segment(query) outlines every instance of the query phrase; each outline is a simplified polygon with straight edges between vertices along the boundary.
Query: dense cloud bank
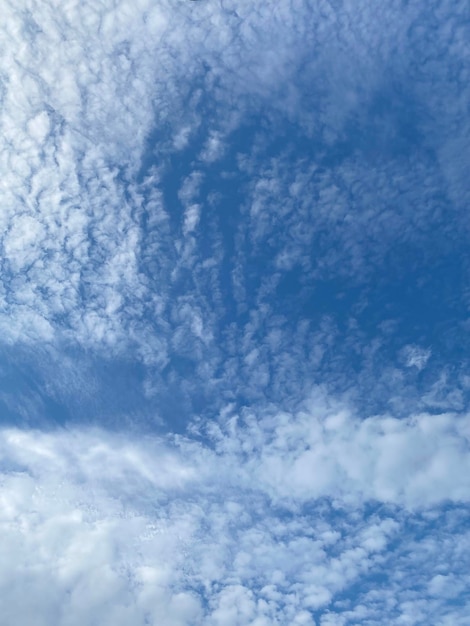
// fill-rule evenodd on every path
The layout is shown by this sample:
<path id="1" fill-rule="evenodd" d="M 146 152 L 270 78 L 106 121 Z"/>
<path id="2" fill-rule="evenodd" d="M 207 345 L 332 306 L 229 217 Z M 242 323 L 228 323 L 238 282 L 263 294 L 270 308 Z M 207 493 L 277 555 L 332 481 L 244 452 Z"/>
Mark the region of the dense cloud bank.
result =
<path id="1" fill-rule="evenodd" d="M 32 619 L 39 624 L 208 624 L 212 625 L 277 624 L 418 623 L 432 619 L 434 624 L 464 623 L 464 601 L 470 544 L 465 520 L 470 494 L 467 481 L 470 422 L 467 416 L 421 414 L 402 421 L 384 415 L 360 422 L 343 406 L 332 406 L 320 393 L 299 415 L 231 416 L 224 427 L 211 428 L 210 444 L 177 436 L 136 438 L 94 430 L 46 432 L 7 430 L 1 433 L 2 471 L 2 539 L 4 550 L 0 587 L 6 601 L 5 624 L 26 624 Z"/>

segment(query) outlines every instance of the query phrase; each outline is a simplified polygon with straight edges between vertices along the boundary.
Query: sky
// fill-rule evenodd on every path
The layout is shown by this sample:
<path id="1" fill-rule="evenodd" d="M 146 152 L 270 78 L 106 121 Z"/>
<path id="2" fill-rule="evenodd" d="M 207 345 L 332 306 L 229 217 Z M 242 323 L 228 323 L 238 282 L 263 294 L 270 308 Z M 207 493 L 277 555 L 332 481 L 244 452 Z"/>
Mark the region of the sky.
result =
<path id="1" fill-rule="evenodd" d="M 466 0 L 148 0 L 3 0 L 0 32 L 0 608 L 3 626 L 469 626 L 470 609 L 470 229 L 468 215 L 470 200 L 470 8 Z"/>

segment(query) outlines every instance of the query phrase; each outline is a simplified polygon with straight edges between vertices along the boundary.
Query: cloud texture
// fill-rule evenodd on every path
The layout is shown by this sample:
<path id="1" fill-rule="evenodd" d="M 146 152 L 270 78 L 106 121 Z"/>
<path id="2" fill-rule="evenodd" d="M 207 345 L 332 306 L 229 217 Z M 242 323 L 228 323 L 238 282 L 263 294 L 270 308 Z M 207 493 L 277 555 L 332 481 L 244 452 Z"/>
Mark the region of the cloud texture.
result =
<path id="1" fill-rule="evenodd" d="M 1 595 L 8 600 L 4 623 L 85 624 L 280 624 L 417 623 L 432 619 L 435 624 L 464 623 L 469 542 L 464 513 L 470 497 L 464 476 L 469 455 L 449 416 L 420 415 L 403 423 L 384 416 L 360 423 L 343 407 L 331 406 L 317 398 L 315 413 L 305 411 L 296 416 L 269 415 L 240 432 L 234 425 L 235 416 L 228 420 L 225 437 L 216 436 L 212 445 L 181 437 L 134 439 L 97 430 L 41 432 L 2 431 L 2 530 L 4 556 L 1 577 Z M 469 420 L 465 416 L 458 426 L 468 434 Z M 418 448 L 425 461 L 415 455 Z"/>
<path id="2" fill-rule="evenodd" d="M 0 524 L 0 605 L 4 625 L 217 626 L 427 624 L 456 626 L 468 624 L 470 386 L 468 217 L 469 80 L 468 73 L 469 10 L 465 1 L 373 1 L 123 0 L 3 0 L 0 34 Z"/>

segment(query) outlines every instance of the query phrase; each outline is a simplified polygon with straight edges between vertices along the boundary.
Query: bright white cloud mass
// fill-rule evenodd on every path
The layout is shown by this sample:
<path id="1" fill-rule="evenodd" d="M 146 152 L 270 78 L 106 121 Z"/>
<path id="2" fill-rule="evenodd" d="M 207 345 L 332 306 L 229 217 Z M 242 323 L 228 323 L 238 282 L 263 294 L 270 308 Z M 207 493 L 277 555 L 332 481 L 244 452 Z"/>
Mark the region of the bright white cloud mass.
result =
<path id="1" fill-rule="evenodd" d="M 403 625 L 468 626 L 470 611 L 470 402 L 468 156 L 470 147 L 469 74 L 470 9 L 466 1 L 231 0 L 3 0 L 0 30 L 0 609 L 4 626 L 344 626 Z"/>

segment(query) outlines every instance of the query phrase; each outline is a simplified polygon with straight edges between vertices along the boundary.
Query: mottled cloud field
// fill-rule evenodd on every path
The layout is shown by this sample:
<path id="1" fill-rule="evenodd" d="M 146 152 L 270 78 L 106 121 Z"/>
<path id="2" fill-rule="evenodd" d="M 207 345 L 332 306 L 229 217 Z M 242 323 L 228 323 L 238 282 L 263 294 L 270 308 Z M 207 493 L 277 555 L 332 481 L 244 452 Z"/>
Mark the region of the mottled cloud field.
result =
<path id="1" fill-rule="evenodd" d="M 470 11 L 465 1 L 359 1 L 135 0 L 3 0 L 0 33 L 0 607 L 4 626 L 132 626 L 405 625 L 466 626 L 469 613 L 470 387 L 468 205 Z"/>

